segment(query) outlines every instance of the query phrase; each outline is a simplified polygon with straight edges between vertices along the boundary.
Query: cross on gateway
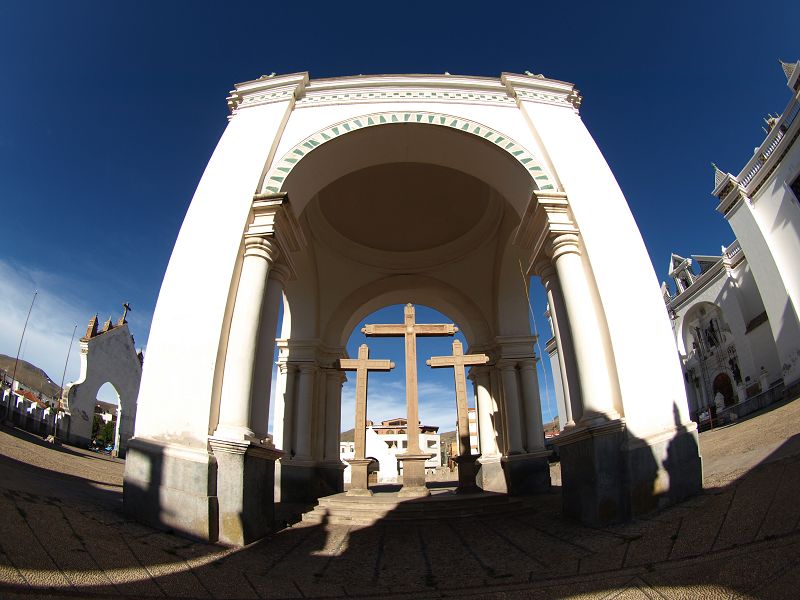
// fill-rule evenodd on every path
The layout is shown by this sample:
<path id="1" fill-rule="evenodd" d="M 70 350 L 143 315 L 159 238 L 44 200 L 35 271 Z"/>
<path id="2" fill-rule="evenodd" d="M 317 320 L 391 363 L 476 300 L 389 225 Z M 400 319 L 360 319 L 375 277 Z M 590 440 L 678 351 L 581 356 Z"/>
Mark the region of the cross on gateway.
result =
<path id="1" fill-rule="evenodd" d="M 409 303 L 404 307 L 404 324 L 388 324 L 366 325 L 361 330 L 366 336 L 405 336 L 405 359 L 408 445 L 407 454 L 412 455 L 420 455 L 419 438 L 418 382 L 417 369 L 416 336 L 437 336 L 454 335 L 459 329 L 452 324 L 418 324 L 415 320 L 415 310 L 413 305 Z"/>
<path id="2" fill-rule="evenodd" d="M 490 359 L 486 354 L 480 354 L 464 355 L 461 341 L 456 339 L 453 343 L 453 356 L 435 356 L 426 361 L 427 365 L 434 368 L 452 367 L 454 371 L 456 394 L 457 413 L 459 434 L 459 454 L 463 456 L 471 453 L 470 434 L 468 420 L 466 382 L 465 367 L 471 365 L 478 365 L 487 363 Z"/>
<path id="3" fill-rule="evenodd" d="M 355 459 L 364 459 L 365 455 L 367 384 L 369 370 L 379 370 L 388 371 L 395 367 L 394 361 L 380 359 L 369 359 L 369 347 L 363 343 L 359 348 L 357 359 L 339 359 L 340 369 L 347 370 L 356 370 L 356 402 L 354 439 L 355 445 Z"/>

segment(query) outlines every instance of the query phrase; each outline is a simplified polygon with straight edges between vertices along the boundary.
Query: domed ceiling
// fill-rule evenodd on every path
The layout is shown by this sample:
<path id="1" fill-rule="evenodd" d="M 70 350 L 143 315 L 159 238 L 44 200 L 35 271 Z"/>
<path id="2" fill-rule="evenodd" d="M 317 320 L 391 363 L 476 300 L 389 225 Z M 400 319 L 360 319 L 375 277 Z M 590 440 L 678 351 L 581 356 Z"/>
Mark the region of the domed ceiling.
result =
<path id="1" fill-rule="evenodd" d="M 415 163 L 393 163 L 369 167 L 346 175 L 325 187 L 318 195 L 319 208 L 327 223 L 342 236 L 356 243 L 379 251 L 399 253 L 424 251 L 451 243 L 463 236 L 480 223 L 490 205 L 491 189 L 486 183 L 462 172 L 436 165 Z"/>

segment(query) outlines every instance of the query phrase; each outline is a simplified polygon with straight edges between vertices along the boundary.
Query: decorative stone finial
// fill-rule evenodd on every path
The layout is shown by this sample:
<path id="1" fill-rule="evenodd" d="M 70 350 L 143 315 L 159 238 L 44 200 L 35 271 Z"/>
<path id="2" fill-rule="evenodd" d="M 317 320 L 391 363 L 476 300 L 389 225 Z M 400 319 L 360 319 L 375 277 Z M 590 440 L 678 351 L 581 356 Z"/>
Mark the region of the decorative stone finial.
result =
<path id="1" fill-rule="evenodd" d="M 524 70 L 524 74 L 528 76 L 533 77 L 540 79 L 545 79 L 545 76 L 542 74 L 535 74 L 530 71 L 526 70 L 525 72 Z"/>
<path id="2" fill-rule="evenodd" d="M 106 322 L 105 322 L 102 330 L 101 333 L 104 333 L 109 331 L 113 329 L 112 321 L 112 317 L 111 314 Z"/>
<path id="3" fill-rule="evenodd" d="M 98 334 L 98 316 L 96 313 L 90 320 L 85 334 L 84 339 L 90 339 Z"/>
<path id="4" fill-rule="evenodd" d="M 716 164 L 712 162 L 711 164 L 714 170 L 714 174 L 715 188 L 719 186 L 725 178 L 726 174 L 719 169 Z"/>
<path id="5" fill-rule="evenodd" d="M 783 61 L 779 59 L 779 63 L 780 63 L 783 71 L 788 81 L 792 76 L 796 68 L 797 63 L 788 63 Z"/>

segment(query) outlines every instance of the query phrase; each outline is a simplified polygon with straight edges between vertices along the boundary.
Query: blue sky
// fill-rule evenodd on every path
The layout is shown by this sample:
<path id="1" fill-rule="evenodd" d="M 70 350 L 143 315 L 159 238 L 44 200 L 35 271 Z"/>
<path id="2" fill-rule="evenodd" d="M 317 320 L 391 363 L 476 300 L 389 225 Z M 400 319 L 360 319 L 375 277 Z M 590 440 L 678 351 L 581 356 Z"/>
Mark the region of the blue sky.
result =
<path id="1" fill-rule="evenodd" d="M 711 161 L 736 174 L 763 138 L 761 117 L 783 109 L 789 97 L 777 59 L 795 61 L 800 55 L 796 26 L 800 19 L 798 2 L 467 3 L 367 3 L 169 2 L 53 2 L 4 0 L 0 5 L 0 222 L 5 233 L 0 254 L 0 353 L 15 354 L 21 328 L 34 288 L 40 291 L 22 354 L 59 380 L 74 322 L 81 333 L 92 313 L 117 316 L 124 300 L 133 304 L 129 322 L 139 346 L 145 346 L 160 283 L 179 227 L 201 174 L 227 122 L 225 97 L 232 84 L 273 72 L 309 71 L 312 77 L 389 72 L 445 72 L 490 76 L 527 70 L 576 83 L 584 96 L 581 115 L 621 184 L 661 279 L 670 254 L 713 254 L 734 238 L 725 220 L 713 210 Z M 77 349 L 73 349 L 66 379 L 78 375 Z M 620 277 L 623 282 L 625 257 L 620 257 Z"/>

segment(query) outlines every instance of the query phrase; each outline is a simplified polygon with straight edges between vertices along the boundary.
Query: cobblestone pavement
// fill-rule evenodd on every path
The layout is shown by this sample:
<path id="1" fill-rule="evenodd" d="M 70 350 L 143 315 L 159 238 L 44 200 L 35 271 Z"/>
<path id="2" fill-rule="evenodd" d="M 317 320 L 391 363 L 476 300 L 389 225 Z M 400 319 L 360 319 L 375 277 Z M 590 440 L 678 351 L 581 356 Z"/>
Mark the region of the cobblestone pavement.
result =
<path id="1" fill-rule="evenodd" d="M 534 499 L 529 512 L 477 520 L 439 521 L 411 524 L 388 522 L 362 528 L 339 525 L 297 525 L 238 551 L 195 542 L 143 526 L 126 518 L 121 512 L 122 461 L 69 447 L 55 448 L 24 432 L 0 428 L 0 598 L 275 598 L 324 597 L 457 598 L 800 598 L 800 399 L 738 424 L 700 435 L 707 476 L 705 492 L 681 504 L 630 524 L 601 529 L 587 528 L 559 517 L 560 489 Z"/>

